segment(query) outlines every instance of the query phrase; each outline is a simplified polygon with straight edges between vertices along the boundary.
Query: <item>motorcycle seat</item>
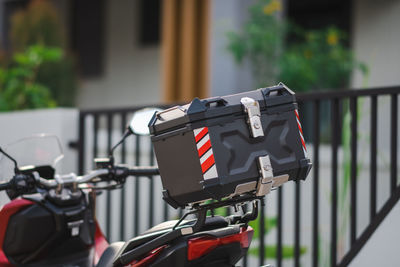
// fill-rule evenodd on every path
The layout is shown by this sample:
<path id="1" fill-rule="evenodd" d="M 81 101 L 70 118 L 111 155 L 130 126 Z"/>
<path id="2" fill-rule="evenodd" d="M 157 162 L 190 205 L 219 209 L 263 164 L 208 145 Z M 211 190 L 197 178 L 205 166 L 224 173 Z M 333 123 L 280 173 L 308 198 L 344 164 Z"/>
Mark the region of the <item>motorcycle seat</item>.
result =
<path id="1" fill-rule="evenodd" d="M 170 231 L 175 225 L 179 221 L 175 220 L 165 222 L 161 223 L 151 228 L 142 234 L 126 242 L 123 251 L 127 251 L 139 246 Z M 212 217 L 207 217 L 203 226 L 199 231 L 207 231 L 221 228 L 225 227 L 229 225 L 228 221 L 222 216 L 216 216 Z M 180 225 L 180 227 L 192 225 L 196 222 L 195 218 L 194 220 L 184 220 Z"/>

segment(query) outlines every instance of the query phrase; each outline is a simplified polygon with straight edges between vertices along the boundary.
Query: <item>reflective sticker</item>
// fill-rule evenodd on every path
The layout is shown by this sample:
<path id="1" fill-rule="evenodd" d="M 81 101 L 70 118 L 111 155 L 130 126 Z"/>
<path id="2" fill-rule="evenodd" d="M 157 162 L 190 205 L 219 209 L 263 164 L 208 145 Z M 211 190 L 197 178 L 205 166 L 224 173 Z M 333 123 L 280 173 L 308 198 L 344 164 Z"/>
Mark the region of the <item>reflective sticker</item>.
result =
<path id="1" fill-rule="evenodd" d="M 302 144 L 303 150 L 305 157 L 307 157 L 307 151 L 304 138 L 303 135 L 302 127 L 300 121 L 299 114 L 296 108 L 295 112 L 297 125 L 298 125 L 300 138 Z"/>
<path id="2" fill-rule="evenodd" d="M 203 175 L 203 179 L 211 179 L 219 176 L 216 169 L 214 157 L 210 138 L 207 127 L 201 127 L 203 128 L 194 129 L 193 131 L 196 143 L 196 146 L 202 170 Z"/>

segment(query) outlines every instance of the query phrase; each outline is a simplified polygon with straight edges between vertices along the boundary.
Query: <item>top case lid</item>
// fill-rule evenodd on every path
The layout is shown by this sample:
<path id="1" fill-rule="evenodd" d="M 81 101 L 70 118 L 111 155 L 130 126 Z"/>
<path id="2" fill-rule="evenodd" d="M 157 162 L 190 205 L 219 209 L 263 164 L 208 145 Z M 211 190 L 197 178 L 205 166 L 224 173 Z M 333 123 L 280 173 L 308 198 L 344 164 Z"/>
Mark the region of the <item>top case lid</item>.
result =
<path id="1" fill-rule="evenodd" d="M 197 121 L 235 114 L 242 114 L 244 111 L 240 100 L 244 97 L 249 97 L 259 102 L 260 110 L 265 110 L 272 112 L 278 108 L 281 110 L 284 108 L 294 109 L 295 99 L 295 94 L 281 82 L 277 85 L 271 87 L 261 88 L 257 90 L 219 97 L 208 98 L 201 100 L 196 98 L 189 104 L 180 106 L 176 106 L 156 113 L 151 120 L 149 124 L 150 133 L 153 135 L 157 135 L 165 132 L 183 127 L 188 123 L 192 123 Z"/>

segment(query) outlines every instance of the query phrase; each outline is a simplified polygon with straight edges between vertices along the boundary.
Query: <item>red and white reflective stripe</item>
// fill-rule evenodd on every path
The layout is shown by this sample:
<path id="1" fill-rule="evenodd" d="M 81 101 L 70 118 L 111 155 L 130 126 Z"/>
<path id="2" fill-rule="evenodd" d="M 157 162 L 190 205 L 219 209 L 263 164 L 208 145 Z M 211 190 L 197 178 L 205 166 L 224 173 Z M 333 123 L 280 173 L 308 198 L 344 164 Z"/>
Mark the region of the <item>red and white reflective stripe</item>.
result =
<path id="1" fill-rule="evenodd" d="M 214 157 L 212 148 L 210 138 L 207 127 L 201 127 L 203 128 L 194 129 L 193 131 L 196 143 L 196 145 L 204 179 L 211 179 L 219 176 L 216 169 Z"/>
<path id="2" fill-rule="evenodd" d="M 299 129 L 299 133 L 303 149 L 305 156 L 307 155 L 307 151 L 304 138 L 303 135 L 302 127 L 300 121 L 299 114 L 297 109 L 295 109 L 295 112 L 297 124 Z"/>

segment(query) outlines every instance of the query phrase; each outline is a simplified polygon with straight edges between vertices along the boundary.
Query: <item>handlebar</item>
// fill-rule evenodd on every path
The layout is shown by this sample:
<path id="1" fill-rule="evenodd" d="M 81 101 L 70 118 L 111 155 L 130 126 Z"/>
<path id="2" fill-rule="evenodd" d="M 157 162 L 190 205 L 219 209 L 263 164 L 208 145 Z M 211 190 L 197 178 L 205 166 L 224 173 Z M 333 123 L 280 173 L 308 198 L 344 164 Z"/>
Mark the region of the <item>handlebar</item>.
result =
<path id="1" fill-rule="evenodd" d="M 112 173 L 114 174 L 114 180 L 118 180 L 126 178 L 128 176 L 149 176 L 158 175 L 159 171 L 157 167 L 153 166 L 141 166 L 129 168 L 123 167 L 118 167 L 118 166 L 113 169 L 98 169 L 91 172 L 85 175 L 81 176 L 77 176 L 72 173 L 68 175 L 64 175 L 61 180 L 60 177 L 62 176 L 56 176 L 56 180 L 49 180 L 41 178 L 37 178 L 38 183 L 45 187 L 49 188 L 53 188 L 60 184 L 65 183 L 62 181 L 70 182 L 74 182 L 78 184 L 87 183 L 93 179 L 97 177 L 104 177 Z"/>
<path id="2" fill-rule="evenodd" d="M 7 182 L 3 183 L 0 183 L 0 191 L 5 190 L 7 190 L 9 188 L 10 184 Z"/>
<path id="3" fill-rule="evenodd" d="M 97 169 L 99 170 L 95 170 L 90 173 L 86 175 L 77 177 L 77 183 L 86 183 L 92 180 L 92 179 L 100 176 L 109 174 L 110 170 L 108 169 Z"/>
<path id="4" fill-rule="evenodd" d="M 145 166 L 141 167 L 135 167 L 129 168 L 129 172 L 128 170 L 129 175 L 136 176 L 148 176 L 159 175 L 159 171 L 158 167 L 152 166 Z"/>
<path id="5" fill-rule="evenodd" d="M 55 179 L 47 179 L 41 178 L 37 172 L 34 172 L 30 174 L 19 174 L 14 176 L 10 181 L 11 182 L 0 183 L 0 191 L 9 189 L 11 188 L 17 191 L 25 192 L 25 187 L 23 184 L 28 184 L 28 183 L 22 183 L 19 185 L 16 183 L 16 179 L 20 181 L 28 181 L 29 179 L 29 188 L 32 189 L 36 184 L 48 189 L 55 188 L 60 185 L 69 184 L 82 184 L 90 182 L 95 178 L 101 177 L 100 181 L 114 181 L 118 183 L 123 183 L 128 176 L 146 176 L 148 177 L 159 174 L 158 168 L 154 166 L 138 166 L 130 168 L 119 166 L 113 166 L 111 167 L 94 170 L 87 174 L 82 176 L 77 176 L 73 173 L 66 175 L 55 175 Z"/>

